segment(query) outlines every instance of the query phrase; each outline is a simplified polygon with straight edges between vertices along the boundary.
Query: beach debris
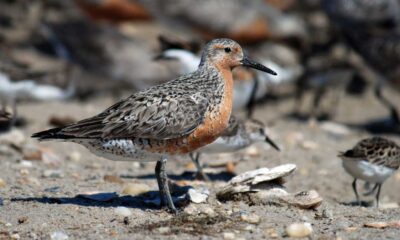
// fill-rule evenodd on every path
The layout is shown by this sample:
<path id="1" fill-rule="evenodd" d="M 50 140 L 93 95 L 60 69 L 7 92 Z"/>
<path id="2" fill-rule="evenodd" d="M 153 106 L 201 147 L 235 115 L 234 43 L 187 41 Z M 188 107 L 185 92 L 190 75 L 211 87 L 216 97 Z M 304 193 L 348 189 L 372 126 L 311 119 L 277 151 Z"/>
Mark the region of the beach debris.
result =
<path id="1" fill-rule="evenodd" d="M 284 177 L 288 176 L 296 169 L 296 165 L 292 164 L 285 164 L 271 169 L 263 168 L 243 173 L 233 178 L 217 192 L 217 198 L 221 201 L 227 201 L 231 200 L 235 201 L 240 200 L 244 200 L 255 205 L 267 205 L 271 203 L 282 206 L 291 206 L 303 209 L 312 209 L 318 207 L 322 202 L 322 197 L 314 190 L 303 191 L 292 194 L 287 192 L 284 187 Z"/>
<path id="2" fill-rule="evenodd" d="M 380 229 L 385 228 L 399 228 L 400 230 L 400 220 L 394 220 L 396 221 L 380 222 L 376 222 L 364 223 L 364 227 L 372 228 L 376 228 Z"/>
<path id="3" fill-rule="evenodd" d="M 24 143 L 25 143 L 26 139 L 25 135 L 20 130 L 16 129 L 12 129 L 12 130 L 4 134 L 0 134 L 0 145 L 6 145 L 14 147 L 18 149 L 20 149 Z"/>
<path id="4" fill-rule="evenodd" d="M 232 240 L 236 239 L 236 237 L 234 233 L 232 232 L 224 232 L 223 235 L 223 239 L 226 240 Z"/>
<path id="5" fill-rule="evenodd" d="M 207 201 L 207 197 L 208 198 L 210 193 L 208 189 L 203 188 L 199 189 L 190 188 L 187 193 L 188 198 L 191 202 L 196 203 L 203 203 Z"/>
<path id="6" fill-rule="evenodd" d="M 115 192 L 106 192 L 94 191 L 90 191 L 88 192 L 84 192 L 77 195 L 76 197 L 78 197 L 82 198 L 96 201 L 105 202 L 113 200 L 113 199 L 118 197 L 118 194 Z"/>
<path id="7" fill-rule="evenodd" d="M 117 215 L 124 217 L 128 217 L 132 215 L 132 211 L 126 207 L 125 207 L 119 206 L 121 207 L 116 207 L 114 211 Z"/>
<path id="8" fill-rule="evenodd" d="M 259 216 L 255 214 L 241 214 L 240 217 L 241 220 L 245 222 L 253 224 L 256 224 L 260 223 L 261 219 L 260 216 Z"/>
<path id="9" fill-rule="evenodd" d="M 317 207 L 321 204 L 323 199 L 318 193 L 316 190 L 310 190 L 308 191 L 302 191 L 294 194 L 290 194 L 286 196 L 283 196 L 279 199 L 281 199 L 290 205 L 298 207 L 304 209 L 312 209 Z"/>
<path id="10" fill-rule="evenodd" d="M 56 231 L 50 234 L 50 239 L 53 240 L 65 240 L 69 239 L 69 236 L 65 233 L 61 231 Z"/>
<path id="11" fill-rule="evenodd" d="M 303 222 L 305 223 L 293 223 L 286 227 L 286 232 L 289 237 L 298 238 L 302 238 L 307 237 L 311 234 L 313 230 L 311 224 L 307 222 Z"/>
<path id="12" fill-rule="evenodd" d="M 235 194 L 250 192 L 254 192 L 267 191 L 274 188 L 283 188 L 283 186 L 279 183 L 282 182 L 282 178 L 289 175 L 296 169 L 296 165 L 292 164 L 285 164 L 271 169 L 267 168 L 260 168 L 256 170 L 246 172 L 239 175 L 231 179 L 222 189 L 217 192 L 218 199 L 223 200 L 228 200 L 232 199 Z"/>

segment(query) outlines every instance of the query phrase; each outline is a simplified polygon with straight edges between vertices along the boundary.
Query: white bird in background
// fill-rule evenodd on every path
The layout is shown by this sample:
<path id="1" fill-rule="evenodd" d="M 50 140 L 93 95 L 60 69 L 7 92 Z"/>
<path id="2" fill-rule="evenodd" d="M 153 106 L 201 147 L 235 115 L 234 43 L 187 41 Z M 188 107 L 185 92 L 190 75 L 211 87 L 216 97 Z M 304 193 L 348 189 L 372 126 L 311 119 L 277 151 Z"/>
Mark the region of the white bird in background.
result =
<path id="1" fill-rule="evenodd" d="M 63 100 L 67 99 L 71 97 L 75 94 L 75 84 L 73 78 L 70 81 L 69 86 L 65 90 L 55 86 L 43 84 L 39 84 L 32 80 L 23 80 L 14 82 L 5 74 L 0 72 L 0 98 L 2 106 L 3 111 L 7 111 L 5 109 L 7 104 L 11 104 L 13 113 L 13 118 L 10 124 L 13 125 L 15 122 L 17 113 L 16 104 L 17 101 L 44 101 Z"/>
<path id="2" fill-rule="evenodd" d="M 256 73 L 257 83 L 257 88 L 255 94 L 255 100 L 260 100 L 265 96 L 272 85 L 278 85 L 283 83 L 292 81 L 295 77 L 295 74 L 290 70 L 285 69 L 277 64 L 273 62 L 269 61 L 264 61 L 261 63 L 273 66 L 276 71 L 278 75 L 272 78 L 266 74 L 262 73 Z M 196 70 L 200 62 L 200 57 L 191 52 L 187 50 L 181 49 L 167 49 L 162 52 L 156 59 L 174 59 L 178 61 L 181 65 L 180 74 L 186 74 L 192 72 Z M 246 107 L 249 102 L 251 98 L 254 86 L 254 81 L 237 81 L 234 86 L 233 101 L 233 105 L 234 109 L 238 109 Z"/>

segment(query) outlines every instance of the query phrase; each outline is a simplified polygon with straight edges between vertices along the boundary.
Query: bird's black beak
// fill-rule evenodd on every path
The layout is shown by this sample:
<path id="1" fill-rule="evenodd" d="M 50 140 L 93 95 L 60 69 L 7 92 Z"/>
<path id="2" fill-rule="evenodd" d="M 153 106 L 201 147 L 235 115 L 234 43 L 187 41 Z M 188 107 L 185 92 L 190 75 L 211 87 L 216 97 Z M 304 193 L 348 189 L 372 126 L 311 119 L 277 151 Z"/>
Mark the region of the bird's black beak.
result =
<path id="1" fill-rule="evenodd" d="M 244 66 L 249 67 L 265 72 L 273 75 L 277 75 L 277 73 L 269 68 L 248 58 L 247 56 L 244 56 L 243 60 L 241 60 L 241 64 Z"/>
<path id="2" fill-rule="evenodd" d="M 280 151 L 280 149 L 275 142 L 273 142 L 267 135 L 265 138 L 265 141 L 271 145 L 272 147 L 278 151 Z"/>

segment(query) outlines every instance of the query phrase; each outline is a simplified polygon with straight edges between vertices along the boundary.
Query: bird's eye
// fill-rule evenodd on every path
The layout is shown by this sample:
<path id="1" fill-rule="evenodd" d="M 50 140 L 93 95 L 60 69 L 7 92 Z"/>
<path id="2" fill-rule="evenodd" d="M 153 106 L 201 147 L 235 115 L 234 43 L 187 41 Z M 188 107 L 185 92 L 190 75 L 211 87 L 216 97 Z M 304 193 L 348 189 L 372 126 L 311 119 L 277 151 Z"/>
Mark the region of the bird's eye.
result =
<path id="1" fill-rule="evenodd" d="M 227 53 L 231 52 L 231 48 L 227 47 L 223 49 L 225 50 L 224 51 Z"/>

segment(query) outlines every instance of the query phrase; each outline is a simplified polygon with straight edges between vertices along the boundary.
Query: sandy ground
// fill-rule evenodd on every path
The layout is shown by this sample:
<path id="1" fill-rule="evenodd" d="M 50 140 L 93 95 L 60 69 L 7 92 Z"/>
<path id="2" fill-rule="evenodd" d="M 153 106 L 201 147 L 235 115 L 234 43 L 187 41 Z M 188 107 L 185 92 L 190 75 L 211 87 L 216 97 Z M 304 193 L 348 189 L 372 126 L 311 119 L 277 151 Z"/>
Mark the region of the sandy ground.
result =
<path id="1" fill-rule="evenodd" d="M 74 144 L 45 142 L 40 145 L 47 147 L 60 158 L 62 162 L 49 164 L 43 161 L 21 162 L 21 155 L 16 154 L 0 155 L 0 177 L 6 183 L 0 189 L 0 196 L 2 200 L 0 207 L 0 239 L 18 238 L 25 239 L 49 239 L 51 234 L 58 231 L 67 234 L 70 239 L 212 239 L 231 238 L 239 239 L 286 238 L 285 227 L 294 222 L 308 222 L 312 224 L 313 232 L 310 238 L 317 239 L 399 239 L 400 228 L 377 229 L 364 227 L 364 223 L 383 221 L 400 220 L 400 208 L 388 208 L 358 207 L 349 205 L 354 199 L 351 184 L 352 178 L 345 173 L 337 156 L 337 152 L 352 147 L 358 140 L 371 135 L 365 131 L 354 128 L 347 135 L 336 135 L 321 129 L 320 125 L 285 117 L 292 108 L 293 100 L 289 99 L 258 107 L 254 116 L 270 125 L 271 136 L 283 149 L 279 153 L 261 144 L 257 145 L 260 156 L 248 156 L 244 153 L 229 156 L 242 159 L 234 170 L 238 173 L 264 166 L 271 167 L 285 163 L 295 163 L 298 168 L 288 179 L 286 185 L 289 192 L 314 189 L 324 198 L 322 205 L 315 210 L 303 210 L 295 207 L 277 206 L 250 206 L 243 202 L 233 202 L 219 203 L 215 197 L 215 191 L 225 182 L 216 178 L 211 182 L 187 181 L 194 187 L 206 186 L 212 192 L 207 204 L 189 204 L 202 212 L 212 211 L 216 214 L 202 214 L 174 216 L 162 210 L 145 205 L 140 197 L 123 195 L 122 191 L 127 184 L 146 184 L 152 191 L 157 189 L 156 181 L 153 177 L 155 163 L 141 164 L 129 162 L 115 162 L 102 159 L 92 155 L 84 148 Z M 27 144 L 39 145 L 35 140 L 27 138 L 31 133 L 48 128 L 48 120 L 51 115 L 68 116 L 78 119 L 95 114 L 111 104 L 116 99 L 104 98 L 84 103 L 79 102 L 57 103 L 25 103 L 20 106 L 19 111 L 28 121 L 27 127 L 22 130 L 27 139 Z M 339 104 L 336 120 L 344 124 L 358 124 L 385 117 L 387 112 L 369 93 L 361 98 L 355 97 L 343 97 Z M 382 207 L 400 203 L 400 175 L 398 172 L 384 184 L 381 195 Z M 191 170 L 188 158 L 182 157 L 168 161 L 168 171 L 171 176 L 184 178 L 181 173 Z M 120 196 L 108 202 L 89 200 L 76 197 L 77 193 L 96 191 L 116 192 Z M 258 224 L 250 224 L 238 218 L 239 214 L 257 214 L 261 219 Z M 127 218 L 115 213 L 115 209 L 121 206 L 127 207 L 133 213 Z M 387 91 L 393 102 L 400 102 L 400 96 Z M 202 158 L 204 162 L 210 162 L 219 157 L 209 155 Z M 115 181 L 104 179 L 106 175 L 117 176 Z M 81 155 L 74 160 L 67 157 L 72 155 Z M 399 136 L 392 135 L 391 138 L 399 142 Z M 52 177 L 46 170 L 56 170 Z"/>

